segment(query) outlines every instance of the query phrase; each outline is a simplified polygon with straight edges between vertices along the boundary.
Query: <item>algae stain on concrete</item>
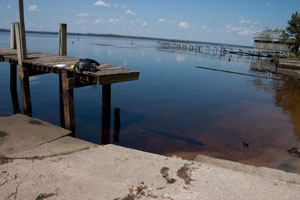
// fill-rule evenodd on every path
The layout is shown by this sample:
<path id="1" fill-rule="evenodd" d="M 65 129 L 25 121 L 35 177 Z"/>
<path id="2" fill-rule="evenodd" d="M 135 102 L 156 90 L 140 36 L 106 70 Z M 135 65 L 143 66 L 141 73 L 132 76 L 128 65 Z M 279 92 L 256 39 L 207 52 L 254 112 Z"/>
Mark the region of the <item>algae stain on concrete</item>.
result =
<path id="1" fill-rule="evenodd" d="M 36 125 L 46 125 L 41 122 L 37 120 L 32 119 L 28 121 L 29 124 Z"/>
<path id="2" fill-rule="evenodd" d="M 0 140 L 1 140 L 9 134 L 5 132 L 0 130 Z"/>

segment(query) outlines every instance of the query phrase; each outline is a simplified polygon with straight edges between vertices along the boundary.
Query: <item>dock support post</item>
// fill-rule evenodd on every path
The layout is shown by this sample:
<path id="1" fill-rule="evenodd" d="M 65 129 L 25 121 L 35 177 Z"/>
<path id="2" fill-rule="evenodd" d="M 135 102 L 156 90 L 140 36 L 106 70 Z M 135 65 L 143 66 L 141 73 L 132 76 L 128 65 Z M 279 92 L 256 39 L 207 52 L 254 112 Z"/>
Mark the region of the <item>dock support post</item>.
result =
<path id="1" fill-rule="evenodd" d="M 59 56 L 63 56 L 67 55 L 67 25 L 65 24 L 59 24 Z M 60 111 L 60 119 L 61 127 L 64 127 L 65 129 L 65 124 L 64 107 L 63 93 L 62 84 L 62 76 L 63 75 L 59 74 L 59 93 Z"/>
<path id="2" fill-rule="evenodd" d="M 19 35 L 18 33 L 20 40 L 20 50 L 22 61 L 27 59 L 27 52 L 26 43 L 25 28 L 24 15 L 24 11 L 23 0 L 19 0 Z"/>
<path id="3" fill-rule="evenodd" d="M 75 116 L 74 103 L 74 99 L 73 88 L 70 88 L 70 82 L 72 78 L 69 77 L 67 71 L 63 70 L 61 75 L 62 81 L 62 91 L 63 99 L 64 117 L 64 124 L 67 129 L 71 130 L 73 135 L 75 134 Z"/>
<path id="4" fill-rule="evenodd" d="M 110 142 L 110 133 L 111 115 L 111 84 L 107 84 L 102 86 L 102 144 L 109 144 Z"/>
<path id="5" fill-rule="evenodd" d="M 29 75 L 29 73 L 27 69 L 22 67 L 23 66 L 19 66 L 18 68 L 18 72 L 20 79 L 21 90 L 22 94 L 23 110 L 24 114 L 30 116 L 31 118 L 32 114 L 32 108 L 30 92 Z"/>
<path id="6" fill-rule="evenodd" d="M 10 64 L 10 89 L 14 113 L 14 114 L 19 113 L 20 113 L 20 109 L 18 100 L 17 85 L 17 65 L 13 64 Z M 11 24 L 10 37 L 10 48 L 12 49 L 16 49 L 17 47 L 16 38 L 15 23 L 13 23 Z"/>
<path id="7" fill-rule="evenodd" d="M 15 24 L 17 23 L 11 23 L 10 36 L 10 48 L 13 49 L 17 49 L 16 37 Z"/>
<path id="8" fill-rule="evenodd" d="M 18 62 L 19 66 L 18 68 L 18 72 L 20 79 L 20 81 L 22 96 L 23 110 L 24 114 L 29 115 L 27 116 L 32 116 L 32 109 L 30 92 L 29 77 L 29 73 L 27 69 L 23 67 L 23 60 L 27 59 L 26 50 L 26 43 L 24 46 L 25 40 L 25 34 L 24 32 L 24 37 L 23 39 L 20 23 L 15 23 L 16 38 L 18 57 Z"/>
<path id="9" fill-rule="evenodd" d="M 59 24 L 59 55 L 62 56 L 67 55 L 67 25 L 65 24 Z"/>

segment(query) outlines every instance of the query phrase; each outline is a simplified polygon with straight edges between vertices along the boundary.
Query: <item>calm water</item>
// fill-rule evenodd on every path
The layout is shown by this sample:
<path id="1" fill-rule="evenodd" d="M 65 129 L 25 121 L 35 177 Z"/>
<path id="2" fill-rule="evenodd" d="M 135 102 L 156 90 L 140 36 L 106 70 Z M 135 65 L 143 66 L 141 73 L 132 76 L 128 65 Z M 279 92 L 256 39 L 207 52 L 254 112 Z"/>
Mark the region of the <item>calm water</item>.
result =
<path id="1" fill-rule="evenodd" d="M 245 58 L 232 57 L 229 62 L 227 57 L 222 57 L 191 53 L 161 51 L 156 49 L 156 43 L 152 41 L 109 38 L 83 37 L 78 38 L 69 36 L 68 41 L 68 55 L 85 58 L 92 58 L 105 63 L 122 66 L 140 71 L 140 77 L 138 81 L 112 84 L 112 118 L 114 108 L 118 106 L 121 110 L 121 128 L 119 145 L 140 150 L 167 155 L 175 155 L 185 158 L 191 159 L 199 153 L 216 157 L 262 166 L 266 166 L 300 173 L 300 159 L 289 155 L 286 150 L 299 146 L 300 136 L 300 84 L 294 81 L 287 81 L 245 76 L 201 69 L 194 66 L 200 66 L 253 74 L 257 74 L 250 71 L 251 59 Z M 101 86 L 90 86 L 74 90 L 76 123 L 76 137 L 100 144 L 101 140 Z M 59 111 L 58 78 L 57 74 L 47 74 L 30 78 L 31 94 L 34 117 L 59 125 Z M 9 87 L 9 64 L 0 62 L 0 115 L 8 115 L 13 113 Z M 58 52 L 57 36 L 29 34 L 27 40 L 28 50 L 54 53 Z M 0 32 L 0 48 L 9 48 L 9 34 Z M 113 117 L 110 131 L 113 133 Z M 22 102 L 19 88 L 19 102 Z M 110 142 L 114 143 L 112 134 Z M 264 76 L 268 74 L 258 74 Z"/>

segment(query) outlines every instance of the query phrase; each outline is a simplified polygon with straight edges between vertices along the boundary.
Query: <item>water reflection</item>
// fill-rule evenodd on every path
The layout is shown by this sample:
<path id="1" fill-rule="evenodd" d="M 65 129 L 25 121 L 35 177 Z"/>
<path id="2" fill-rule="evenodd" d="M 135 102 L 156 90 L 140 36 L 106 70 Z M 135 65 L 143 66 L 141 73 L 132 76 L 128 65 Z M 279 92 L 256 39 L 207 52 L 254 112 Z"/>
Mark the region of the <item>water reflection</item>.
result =
<path id="1" fill-rule="evenodd" d="M 282 110 L 283 114 L 290 116 L 290 120 L 294 127 L 294 132 L 295 136 L 297 136 L 300 142 L 300 84 L 299 79 L 298 79 L 294 77 L 289 77 L 287 78 L 289 79 L 280 81 L 278 80 L 272 80 L 269 84 L 265 84 L 260 80 L 255 80 L 253 81 L 253 85 L 268 92 L 272 92 L 273 93 L 274 101 L 275 99 L 274 104 Z"/>

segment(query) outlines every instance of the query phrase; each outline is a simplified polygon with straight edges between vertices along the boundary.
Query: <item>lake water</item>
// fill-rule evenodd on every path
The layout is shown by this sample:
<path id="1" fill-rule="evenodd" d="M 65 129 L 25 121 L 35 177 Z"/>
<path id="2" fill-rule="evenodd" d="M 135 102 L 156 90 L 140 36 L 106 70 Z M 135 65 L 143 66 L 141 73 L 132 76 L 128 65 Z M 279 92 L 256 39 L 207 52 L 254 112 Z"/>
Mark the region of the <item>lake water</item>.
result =
<path id="1" fill-rule="evenodd" d="M 109 38 L 68 36 L 68 55 L 76 57 L 96 59 L 101 62 L 117 65 L 140 71 L 139 81 L 112 84 L 112 117 L 111 132 L 113 134 L 113 110 L 116 106 L 121 109 L 121 127 L 118 145 L 135 149 L 166 155 L 174 155 L 192 160 L 198 154 L 203 154 L 260 166 L 265 166 L 300 173 L 300 159 L 293 157 L 287 153 L 288 148 L 299 147 L 300 135 L 300 84 L 292 80 L 281 80 L 246 76 L 195 68 L 199 66 L 232 71 L 268 77 L 268 74 L 260 74 L 250 71 L 251 62 L 255 63 L 257 59 L 232 57 L 222 57 L 189 52 L 172 52 L 157 50 L 155 41 Z M 90 86 L 74 89 L 76 128 L 76 137 L 96 143 L 101 145 L 101 110 L 102 86 Z M 31 77 L 30 81 L 33 117 L 55 124 L 60 126 L 58 83 L 58 76 L 53 73 Z M 0 115 L 9 115 L 13 113 L 9 84 L 9 78 L 10 68 L 8 63 L 0 63 Z M 58 53 L 58 41 L 56 35 L 49 35 L 27 34 L 27 45 L 29 50 L 51 53 Z M 0 33 L 0 48 L 9 48 L 9 33 Z M 21 94 L 18 82 L 19 101 L 21 105 Z M 111 133 L 110 143 L 115 142 Z"/>

